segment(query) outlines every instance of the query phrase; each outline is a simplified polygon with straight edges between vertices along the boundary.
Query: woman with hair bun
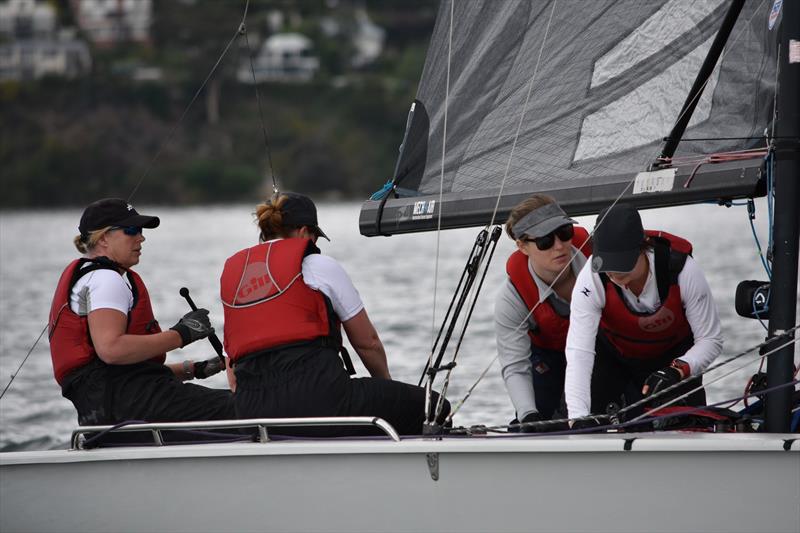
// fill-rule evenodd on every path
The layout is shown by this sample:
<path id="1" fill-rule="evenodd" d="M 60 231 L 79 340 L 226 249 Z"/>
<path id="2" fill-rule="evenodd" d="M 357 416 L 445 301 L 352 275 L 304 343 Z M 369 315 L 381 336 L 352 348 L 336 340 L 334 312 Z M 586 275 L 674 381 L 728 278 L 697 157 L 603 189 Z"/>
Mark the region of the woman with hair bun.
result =
<path id="1" fill-rule="evenodd" d="M 321 254 L 315 243 L 320 237 L 329 240 L 318 224 L 315 204 L 309 197 L 294 193 L 283 193 L 258 206 L 256 212 L 260 233 L 260 244 L 237 252 L 226 261 L 221 278 L 221 295 L 225 315 L 224 344 L 235 373 L 234 401 L 238 418 L 352 416 L 375 416 L 385 419 L 402 434 L 420 434 L 424 419 L 425 389 L 391 380 L 384 347 L 349 276 L 335 260 Z M 367 378 L 350 378 L 355 372 L 343 346 L 341 327 L 371 376 Z M 292 429 L 290 433 L 331 436 L 365 433 L 364 428 L 327 428 L 311 430 Z M 441 417 L 450 413 L 448 403 Z"/>

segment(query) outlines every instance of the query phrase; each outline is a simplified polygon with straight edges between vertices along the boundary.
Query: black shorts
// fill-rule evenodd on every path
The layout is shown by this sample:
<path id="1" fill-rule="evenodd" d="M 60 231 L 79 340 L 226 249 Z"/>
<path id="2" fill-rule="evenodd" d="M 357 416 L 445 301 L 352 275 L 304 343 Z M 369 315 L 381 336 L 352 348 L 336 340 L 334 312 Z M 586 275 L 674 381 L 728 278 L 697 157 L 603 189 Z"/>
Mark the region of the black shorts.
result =
<path id="1" fill-rule="evenodd" d="M 70 374 L 62 387 L 62 395 L 73 402 L 78 412 L 79 425 L 113 424 L 130 420 L 153 422 L 169 422 L 228 419 L 235 418 L 231 391 L 215 389 L 180 381 L 167 366 L 151 362 L 146 362 L 129 365 L 108 365 L 96 359 L 87 365 Z"/>
<path id="2" fill-rule="evenodd" d="M 234 396 L 237 418 L 325 417 L 342 416 L 377 416 L 389 422 L 401 435 L 421 435 L 424 418 L 425 392 L 423 388 L 391 380 L 376 378 L 351 378 L 344 369 L 337 351 L 333 348 L 311 344 L 277 351 L 244 359 L 235 365 L 237 387 Z M 337 428 L 279 429 L 274 432 L 290 435 L 315 436 L 371 435 L 382 433 L 368 427 Z M 450 406 L 446 401 L 440 421 L 449 414 Z"/>

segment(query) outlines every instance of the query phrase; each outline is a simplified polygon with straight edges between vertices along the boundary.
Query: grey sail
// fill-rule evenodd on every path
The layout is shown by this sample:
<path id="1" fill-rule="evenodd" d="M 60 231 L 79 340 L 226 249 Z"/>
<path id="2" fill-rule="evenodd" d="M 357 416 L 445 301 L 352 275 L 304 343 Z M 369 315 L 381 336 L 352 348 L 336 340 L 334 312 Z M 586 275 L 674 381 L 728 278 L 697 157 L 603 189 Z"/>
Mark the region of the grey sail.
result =
<path id="1" fill-rule="evenodd" d="M 775 31 L 769 30 L 769 5 L 757 2 L 746 2 L 699 100 L 674 158 L 673 171 L 652 193 L 632 190 L 631 181 L 653 163 L 678 116 L 731 3 L 723 0 L 671 0 L 667 2 L 556 0 L 552 1 L 442 1 L 419 86 L 409 119 L 394 176 L 395 190 L 386 198 L 365 202 L 359 224 L 364 235 L 388 234 L 436 229 L 440 217 L 443 229 L 489 224 L 499 195 L 498 221 L 503 219 L 514 204 L 534 192 L 550 192 L 573 215 L 593 213 L 623 193 L 641 207 L 675 205 L 707 200 L 758 196 L 762 159 L 696 166 L 702 155 L 765 147 L 764 133 L 770 129 L 775 91 Z"/>

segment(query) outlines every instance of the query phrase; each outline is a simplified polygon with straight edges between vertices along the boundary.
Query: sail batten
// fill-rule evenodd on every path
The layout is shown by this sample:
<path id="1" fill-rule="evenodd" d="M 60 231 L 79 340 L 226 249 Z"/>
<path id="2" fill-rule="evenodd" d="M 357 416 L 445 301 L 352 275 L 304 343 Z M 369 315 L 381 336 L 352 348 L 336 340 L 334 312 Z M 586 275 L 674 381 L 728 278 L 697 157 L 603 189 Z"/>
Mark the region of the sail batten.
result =
<path id="1" fill-rule="evenodd" d="M 522 195 L 551 191 L 558 199 L 568 195 L 576 213 L 596 212 L 599 191 L 618 190 L 657 158 L 664 135 L 668 135 L 727 10 L 728 2 L 679 0 L 665 2 L 557 0 L 548 40 L 543 41 L 553 3 L 519 0 L 455 2 L 452 49 L 448 48 L 450 0 L 443 0 L 417 94 L 414 117 L 409 122 L 394 179 L 405 197 L 363 204 L 360 226 L 365 234 L 436 230 L 436 216 L 426 223 L 429 208 L 438 218 L 437 206 L 418 202 L 437 201 L 443 169 L 443 228 L 487 223 L 504 181 L 500 210 Z M 767 26 L 768 6 L 749 1 L 744 7 L 721 58 L 708 81 L 685 135 L 691 138 L 717 139 L 680 144 L 675 158 L 766 146 L 762 134 L 769 127 L 774 96 L 774 38 Z M 759 173 L 745 170 L 713 181 L 715 189 L 702 186 L 658 192 L 662 200 L 634 199 L 635 203 L 664 205 L 757 195 L 757 181 L 744 186 L 739 176 Z M 442 156 L 447 55 L 451 59 L 446 150 Z M 540 50 L 542 57 L 527 106 L 526 97 Z M 382 218 L 379 232 L 369 218 L 380 211 Z M 479 213 L 487 203 L 486 217 Z"/>

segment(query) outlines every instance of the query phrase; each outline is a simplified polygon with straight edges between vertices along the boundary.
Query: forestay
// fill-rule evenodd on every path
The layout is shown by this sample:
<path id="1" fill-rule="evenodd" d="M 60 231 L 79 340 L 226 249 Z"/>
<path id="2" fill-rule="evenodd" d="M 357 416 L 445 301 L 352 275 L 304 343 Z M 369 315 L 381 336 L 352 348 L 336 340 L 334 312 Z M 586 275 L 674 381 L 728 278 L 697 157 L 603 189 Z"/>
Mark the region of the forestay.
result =
<path id="1" fill-rule="evenodd" d="M 633 180 L 657 158 L 664 137 L 670 132 L 731 2 L 720 0 L 671 0 L 667 2 L 554 0 L 454 1 L 450 45 L 451 1 L 442 1 L 416 98 L 411 110 L 393 181 L 395 187 L 388 199 L 367 201 L 361 209 L 360 228 L 365 236 L 436 229 L 441 210 L 442 229 L 489 224 L 503 183 L 497 219 L 502 221 L 514 204 L 534 192 L 549 192 L 573 215 L 595 212 L 621 195 L 642 207 L 756 196 L 762 161 L 757 159 L 701 167 L 688 188 L 683 186 L 695 168 L 697 156 L 766 146 L 764 135 L 771 123 L 776 78 L 775 33 L 768 28 L 769 3 L 746 2 L 714 71 L 708 80 L 675 157 L 675 168 Z M 449 61 L 450 91 L 445 95 Z M 531 81 L 530 101 L 524 105 Z"/>

